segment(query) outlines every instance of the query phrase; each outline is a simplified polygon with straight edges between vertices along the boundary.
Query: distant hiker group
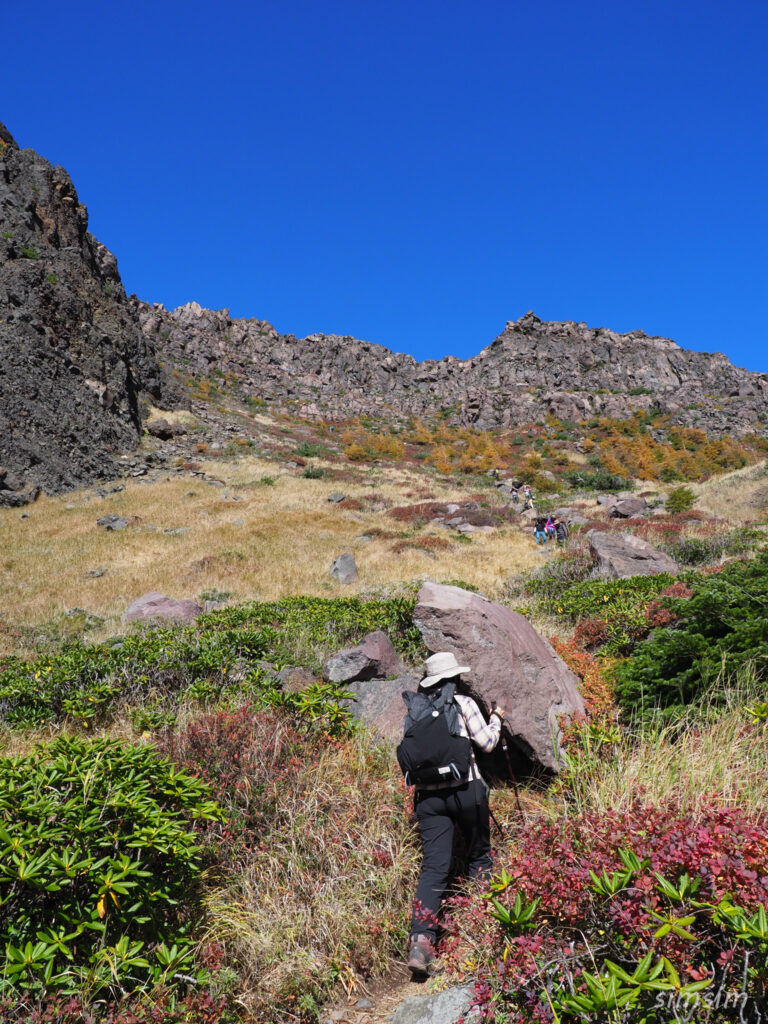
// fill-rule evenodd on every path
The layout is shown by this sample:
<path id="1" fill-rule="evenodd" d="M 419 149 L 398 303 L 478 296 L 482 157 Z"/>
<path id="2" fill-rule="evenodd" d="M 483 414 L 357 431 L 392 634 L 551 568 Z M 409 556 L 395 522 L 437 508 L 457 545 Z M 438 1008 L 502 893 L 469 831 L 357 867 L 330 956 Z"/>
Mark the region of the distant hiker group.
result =
<path id="1" fill-rule="evenodd" d="M 544 516 L 537 516 L 535 523 L 535 538 L 537 544 L 547 543 L 549 541 L 555 541 L 560 545 L 564 544 L 568 537 L 568 529 L 564 521 L 560 517 Z"/>

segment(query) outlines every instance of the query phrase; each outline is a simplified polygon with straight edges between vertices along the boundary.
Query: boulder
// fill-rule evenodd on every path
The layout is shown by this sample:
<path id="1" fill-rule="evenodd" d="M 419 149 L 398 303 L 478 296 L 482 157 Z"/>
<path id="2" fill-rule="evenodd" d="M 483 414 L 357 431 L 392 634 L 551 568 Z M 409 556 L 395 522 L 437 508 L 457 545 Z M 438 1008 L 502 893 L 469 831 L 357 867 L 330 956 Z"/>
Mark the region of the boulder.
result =
<path id="1" fill-rule="evenodd" d="M 586 525 L 589 521 L 586 517 L 579 513 L 575 512 L 567 517 L 567 526 L 581 526 Z"/>
<path id="2" fill-rule="evenodd" d="M 397 1007 L 391 1017 L 392 1024 L 454 1024 L 457 1020 L 465 1021 L 469 1024 L 479 1019 L 479 1010 L 472 1007 L 474 993 L 472 986 L 458 987 L 454 986 L 433 994 L 407 997 Z"/>
<path id="3" fill-rule="evenodd" d="M 356 563 L 354 557 L 351 553 L 343 553 L 334 560 L 330 568 L 330 575 L 343 584 L 349 584 L 355 582 L 358 578 L 358 573 Z"/>
<path id="4" fill-rule="evenodd" d="M 619 499 L 615 494 L 599 494 L 596 499 L 597 504 L 604 507 L 611 507 L 618 503 Z"/>
<path id="5" fill-rule="evenodd" d="M 149 434 L 162 440 L 169 440 L 178 435 L 182 435 L 187 433 L 187 428 L 181 423 L 172 423 L 163 417 L 150 419 L 146 424 L 146 429 Z"/>
<path id="6" fill-rule="evenodd" d="M 578 679 L 523 616 L 483 597 L 457 587 L 426 583 L 419 592 L 413 618 L 430 652 L 451 651 L 461 663 L 470 666 L 467 680 L 488 703 L 495 701 L 505 709 L 507 723 L 517 746 L 534 764 L 555 772 L 560 767 L 558 717 L 584 713 L 584 704 L 578 689 Z"/>
<path id="7" fill-rule="evenodd" d="M 640 538 L 627 533 L 590 530 L 587 534 L 590 550 L 597 561 L 597 568 L 606 577 L 615 579 L 641 575 L 651 575 L 663 573 L 678 573 L 678 566 L 671 557 Z"/>
<path id="8" fill-rule="evenodd" d="M 122 622 L 128 622 L 143 619 L 161 618 L 188 621 L 196 618 L 203 613 L 203 607 L 193 600 L 187 599 L 178 601 L 170 598 L 158 592 L 149 592 L 130 603 L 122 617 Z"/>
<path id="9" fill-rule="evenodd" d="M 130 518 L 118 515 L 113 513 L 97 518 L 97 524 L 109 531 L 118 531 L 127 528 L 131 522 Z"/>
<path id="10" fill-rule="evenodd" d="M 0 507 L 19 507 L 33 502 L 39 497 L 40 488 L 34 484 L 26 483 L 20 475 L 4 467 L 0 467 Z"/>
<path id="11" fill-rule="evenodd" d="M 639 496 L 623 499 L 610 508 L 610 516 L 614 518 L 631 518 L 643 516 L 647 514 L 649 507 L 645 498 Z"/>
<path id="12" fill-rule="evenodd" d="M 387 679 L 400 674 L 405 669 L 388 637 L 383 631 L 376 631 L 367 635 L 359 645 L 340 651 L 326 662 L 323 675 L 326 680 L 332 682 L 351 682 L 356 680 Z"/>
<path id="13" fill-rule="evenodd" d="M 347 684 L 350 693 L 355 699 L 349 708 L 355 718 L 373 727 L 383 738 L 398 742 L 402 737 L 404 720 L 406 709 L 402 696 L 403 691 L 416 691 L 420 677 L 414 673 L 406 672 L 394 679 L 381 679 L 357 680 Z"/>

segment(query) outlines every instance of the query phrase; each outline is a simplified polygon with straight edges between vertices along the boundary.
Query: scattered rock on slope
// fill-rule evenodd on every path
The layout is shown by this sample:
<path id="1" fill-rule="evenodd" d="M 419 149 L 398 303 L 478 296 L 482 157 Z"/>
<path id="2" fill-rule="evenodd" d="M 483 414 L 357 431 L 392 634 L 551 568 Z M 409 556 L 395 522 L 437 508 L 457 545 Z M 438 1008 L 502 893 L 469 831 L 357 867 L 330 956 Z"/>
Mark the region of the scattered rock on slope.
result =
<path id="1" fill-rule="evenodd" d="M 627 533 L 590 530 L 587 534 L 590 550 L 597 561 L 598 570 L 608 578 L 626 578 L 638 575 L 651 575 L 663 573 L 675 574 L 680 570 L 672 558 L 642 539 Z"/>
<path id="2" fill-rule="evenodd" d="M 203 608 L 192 599 L 174 600 L 158 592 L 149 592 L 135 600 L 128 606 L 122 617 L 122 622 L 128 622 L 143 619 L 163 618 L 177 620 L 193 620 L 203 613 Z"/>
<path id="3" fill-rule="evenodd" d="M 324 668 L 324 678 L 331 682 L 351 682 L 356 680 L 385 679 L 402 674 L 405 669 L 394 647 L 386 634 L 380 630 L 369 634 L 356 646 L 341 651 L 327 661 Z"/>
<path id="4" fill-rule="evenodd" d="M 358 578 L 358 573 L 355 559 L 351 553 L 343 553 L 334 560 L 330 568 L 330 575 L 343 584 L 349 584 L 355 582 Z"/>

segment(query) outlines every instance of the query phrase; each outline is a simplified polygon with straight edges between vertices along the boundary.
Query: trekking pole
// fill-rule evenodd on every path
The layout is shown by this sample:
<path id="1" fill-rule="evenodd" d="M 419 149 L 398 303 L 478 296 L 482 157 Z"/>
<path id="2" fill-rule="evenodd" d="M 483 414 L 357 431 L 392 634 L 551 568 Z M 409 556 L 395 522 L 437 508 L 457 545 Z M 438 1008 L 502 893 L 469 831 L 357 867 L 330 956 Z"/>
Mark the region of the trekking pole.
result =
<path id="1" fill-rule="evenodd" d="M 502 720 L 500 736 L 500 742 L 505 758 L 510 779 L 512 783 L 515 795 L 517 807 L 523 823 L 525 822 L 525 817 L 520 798 L 517 780 L 512 766 L 511 759 L 505 733 L 506 728 L 506 723 Z M 496 706 L 496 700 L 491 702 L 492 711 Z"/>
<path id="2" fill-rule="evenodd" d="M 523 823 L 525 823 L 525 815 L 521 803 L 518 784 L 516 778 L 512 765 L 508 747 L 504 733 L 504 725 L 502 725 L 501 741 L 510 777 L 513 787 L 515 795 L 517 807 Z"/>

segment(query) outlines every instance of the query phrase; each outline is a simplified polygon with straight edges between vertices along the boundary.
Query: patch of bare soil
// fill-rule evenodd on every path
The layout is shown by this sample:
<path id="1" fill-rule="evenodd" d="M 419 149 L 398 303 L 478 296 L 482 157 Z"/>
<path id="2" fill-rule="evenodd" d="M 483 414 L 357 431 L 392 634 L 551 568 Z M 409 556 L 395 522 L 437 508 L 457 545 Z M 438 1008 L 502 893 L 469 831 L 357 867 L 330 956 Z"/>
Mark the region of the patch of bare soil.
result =
<path id="1" fill-rule="evenodd" d="M 343 1000 L 324 1009 L 321 1014 L 322 1024 L 380 1024 L 391 1019 L 392 1014 L 405 999 L 415 996 L 426 995 L 426 978 L 415 981 L 404 963 L 397 963 L 389 974 L 351 993 Z"/>

